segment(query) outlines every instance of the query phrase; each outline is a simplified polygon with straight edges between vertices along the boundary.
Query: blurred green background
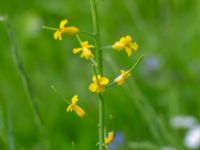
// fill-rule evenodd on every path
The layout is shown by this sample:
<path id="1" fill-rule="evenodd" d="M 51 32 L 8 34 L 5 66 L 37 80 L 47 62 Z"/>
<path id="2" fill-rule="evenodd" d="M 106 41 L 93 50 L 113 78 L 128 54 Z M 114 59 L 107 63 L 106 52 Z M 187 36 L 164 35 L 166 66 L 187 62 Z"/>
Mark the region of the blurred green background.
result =
<path id="1" fill-rule="evenodd" d="M 200 43 L 200 0 L 152 0 L 148 1 L 142 0 L 101 0 L 98 5 L 102 46 L 111 45 L 122 36 L 131 35 L 141 48 L 130 57 L 124 52 L 118 53 L 109 48 L 103 52 L 104 62 L 104 75 L 113 80 L 119 73 L 119 69 L 129 69 L 134 63 L 141 53 L 145 53 L 144 59 L 137 67 L 125 85 L 111 87 L 106 93 L 106 127 L 108 131 L 116 130 L 116 138 L 110 147 L 111 150 L 152 149 L 161 149 L 168 146 L 178 149 L 187 149 L 183 142 L 186 131 L 185 129 L 174 129 L 170 124 L 170 118 L 179 115 L 189 115 L 195 117 L 198 121 L 200 117 Z M 42 29 L 43 25 L 57 27 L 62 19 L 68 18 L 71 25 L 77 26 L 83 31 L 92 32 L 92 24 L 89 0 L 41 0 L 0 0 L 0 16 L 7 13 L 15 35 L 19 53 L 31 81 L 33 94 L 39 109 L 44 128 L 43 132 L 38 128 L 31 103 L 27 96 L 26 91 L 11 50 L 12 45 L 9 40 L 4 23 L 0 21 L 0 146 L 0 150 L 41 150 L 45 149 L 58 150 L 72 150 L 72 140 L 75 144 L 76 150 L 97 150 L 98 134 L 97 130 L 98 114 L 98 103 L 96 95 L 88 91 L 88 86 L 91 82 L 92 70 L 89 62 L 72 53 L 72 49 L 80 45 L 74 37 L 64 36 L 62 41 L 56 41 L 52 38 L 54 32 Z M 87 114 L 83 120 L 73 113 L 65 113 L 67 103 L 50 88 L 53 84 L 58 92 L 69 100 L 75 94 L 79 95 L 79 103 L 85 110 Z M 90 36 L 81 34 L 81 39 L 93 42 Z"/>

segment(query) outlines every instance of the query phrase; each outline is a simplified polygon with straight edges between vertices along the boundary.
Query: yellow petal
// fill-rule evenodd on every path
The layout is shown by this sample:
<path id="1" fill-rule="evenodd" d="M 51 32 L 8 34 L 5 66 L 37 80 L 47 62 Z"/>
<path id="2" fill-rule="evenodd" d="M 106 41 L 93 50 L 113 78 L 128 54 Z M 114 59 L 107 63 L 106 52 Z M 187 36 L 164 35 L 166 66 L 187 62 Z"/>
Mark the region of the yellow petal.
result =
<path id="1" fill-rule="evenodd" d="M 94 83 L 93 83 L 89 85 L 89 90 L 92 92 L 96 92 L 98 87 L 98 85 Z"/>
<path id="2" fill-rule="evenodd" d="M 84 48 L 88 48 L 88 41 L 83 41 L 85 42 L 81 42 L 81 46 Z"/>
<path id="3" fill-rule="evenodd" d="M 74 35 L 78 33 L 79 31 L 79 29 L 73 26 L 69 27 L 64 27 L 62 30 L 63 32 L 68 34 L 69 35 Z"/>
<path id="4" fill-rule="evenodd" d="M 109 132 L 107 137 L 106 137 L 104 142 L 105 142 L 106 145 L 110 144 L 113 140 L 114 138 L 114 132 Z"/>
<path id="5" fill-rule="evenodd" d="M 128 71 L 120 70 L 121 73 L 124 77 L 125 78 L 129 77 L 131 75 L 130 71 Z"/>
<path id="6" fill-rule="evenodd" d="M 81 57 L 85 57 L 87 60 L 93 57 L 94 57 L 90 49 L 83 48 L 82 55 Z"/>
<path id="7" fill-rule="evenodd" d="M 81 117 L 84 117 L 85 113 L 85 112 L 80 106 L 76 105 L 74 105 L 73 109 L 76 114 Z"/>
<path id="8" fill-rule="evenodd" d="M 118 85 L 122 85 L 125 81 L 122 74 L 121 74 L 116 78 L 114 79 L 114 83 L 115 81 Z"/>
<path id="9" fill-rule="evenodd" d="M 125 46 L 124 44 L 118 41 L 111 47 L 114 49 L 119 51 L 123 49 Z"/>
<path id="10" fill-rule="evenodd" d="M 54 39 L 57 40 L 57 39 L 62 40 L 61 32 L 60 31 L 56 31 L 54 34 Z"/>
<path id="11" fill-rule="evenodd" d="M 125 44 L 126 45 L 130 44 L 132 40 L 131 36 L 127 35 L 127 36 L 121 38 L 120 41 L 120 42 Z"/>
<path id="12" fill-rule="evenodd" d="M 73 110 L 73 104 L 71 104 L 67 107 L 66 111 L 68 112 Z"/>
<path id="13" fill-rule="evenodd" d="M 127 72 L 124 70 L 120 70 L 121 75 L 122 74 L 125 74 Z"/>
<path id="14" fill-rule="evenodd" d="M 99 93 L 104 92 L 105 88 L 104 85 L 98 85 L 97 90 L 94 92 Z"/>
<path id="15" fill-rule="evenodd" d="M 131 54 L 132 56 L 132 49 L 130 47 L 126 47 L 125 50 L 130 58 Z"/>
<path id="16" fill-rule="evenodd" d="M 72 98 L 71 102 L 73 103 L 71 104 L 76 104 L 78 101 L 78 95 L 74 95 Z"/>
<path id="17" fill-rule="evenodd" d="M 93 79 L 92 77 L 93 82 L 98 83 L 96 82 L 100 80 L 101 76 L 99 75 L 98 74 L 96 78 L 96 75 L 93 75 Z M 98 80 L 97 79 L 98 77 Z"/>
<path id="18" fill-rule="evenodd" d="M 99 83 L 101 85 L 105 85 L 109 83 L 109 79 L 105 77 L 101 77 Z"/>
<path id="19" fill-rule="evenodd" d="M 115 82 L 119 85 L 125 84 L 124 83 L 126 78 L 127 78 L 132 74 L 128 71 L 120 70 L 121 74 L 116 78 L 115 78 L 114 82 Z"/>
<path id="20" fill-rule="evenodd" d="M 65 24 L 69 23 L 68 22 L 68 21 L 69 20 L 65 19 L 61 21 L 60 24 L 60 28 L 64 28 Z"/>
<path id="21" fill-rule="evenodd" d="M 74 54 L 78 53 L 78 52 L 82 51 L 82 48 L 74 48 L 73 51 Z"/>
<path id="22" fill-rule="evenodd" d="M 136 51 L 136 49 L 137 51 L 139 47 L 137 43 L 135 42 L 133 43 L 131 43 L 131 48 Z"/>
<path id="23" fill-rule="evenodd" d="M 95 48 L 95 46 L 93 45 L 88 45 L 88 48 Z"/>

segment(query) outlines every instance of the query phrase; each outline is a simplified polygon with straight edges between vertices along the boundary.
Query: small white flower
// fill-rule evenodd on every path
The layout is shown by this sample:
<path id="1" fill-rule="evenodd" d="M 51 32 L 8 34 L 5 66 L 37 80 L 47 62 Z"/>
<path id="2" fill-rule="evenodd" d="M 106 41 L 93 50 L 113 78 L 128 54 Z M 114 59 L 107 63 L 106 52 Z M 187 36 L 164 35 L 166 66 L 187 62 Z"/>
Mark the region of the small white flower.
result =
<path id="1" fill-rule="evenodd" d="M 186 134 L 184 141 L 185 146 L 192 149 L 199 148 L 200 148 L 200 126 L 198 126 L 200 125 L 196 126 L 190 129 Z"/>
<path id="2" fill-rule="evenodd" d="M 182 115 L 184 116 L 175 116 L 171 118 L 170 123 L 173 128 L 185 128 L 187 129 L 192 127 L 196 125 L 197 123 L 196 117 L 195 119 L 193 116 L 186 116 Z"/>

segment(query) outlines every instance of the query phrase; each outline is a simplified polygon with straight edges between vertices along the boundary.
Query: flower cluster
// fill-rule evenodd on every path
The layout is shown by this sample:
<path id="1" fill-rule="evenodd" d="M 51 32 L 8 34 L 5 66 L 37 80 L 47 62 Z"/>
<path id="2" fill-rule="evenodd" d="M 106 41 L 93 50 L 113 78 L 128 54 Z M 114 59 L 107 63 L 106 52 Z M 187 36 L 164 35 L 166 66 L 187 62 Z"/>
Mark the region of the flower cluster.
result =
<path id="1" fill-rule="evenodd" d="M 53 30 L 56 30 L 53 36 L 55 40 L 62 40 L 62 35 L 65 34 L 72 36 L 75 36 L 78 41 L 79 42 L 81 47 L 77 48 L 75 48 L 71 51 L 75 54 L 76 54 L 80 53 L 80 57 L 87 59 L 85 60 L 90 60 L 94 68 L 94 74 L 92 78 L 92 83 L 88 85 L 90 86 L 88 88 L 91 92 L 99 94 L 105 92 L 106 88 L 110 87 L 110 86 L 115 84 L 119 85 L 123 85 L 128 77 L 132 74 L 131 73 L 135 66 L 134 66 L 130 69 L 126 71 L 124 70 L 120 70 L 120 74 L 110 83 L 110 81 L 107 77 L 103 76 L 96 71 L 98 65 L 99 65 L 95 60 L 95 56 L 93 53 L 92 49 L 97 48 L 93 45 L 89 44 L 89 42 L 87 41 L 81 41 L 81 40 L 78 34 L 80 29 L 74 26 L 66 26 L 64 25 L 68 24 L 68 20 L 66 19 L 65 19 L 60 22 L 60 24 L 59 28 L 45 27 L 45 28 Z M 121 37 L 120 40 L 115 42 L 112 46 L 108 46 L 117 51 L 120 51 L 125 50 L 129 57 L 132 55 L 133 51 L 137 51 L 138 49 L 138 45 L 136 42 L 132 42 L 132 39 L 130 35 L 126 35 L 128 36 Z M 74 111 L 79 117 L 83 118 L 86 114 L 84 110 L 78 105 L 77 106 L 78 99 L 78 95 L 74 95 L 71 100 L 71 102 L 67 108 L 66 110 L 67 112 L 72 111 Z M 104 145 L 106 146 L 112 142 L 114 138 L 114 132 L 109 132 L 107 137 L 104 138 Z"/>

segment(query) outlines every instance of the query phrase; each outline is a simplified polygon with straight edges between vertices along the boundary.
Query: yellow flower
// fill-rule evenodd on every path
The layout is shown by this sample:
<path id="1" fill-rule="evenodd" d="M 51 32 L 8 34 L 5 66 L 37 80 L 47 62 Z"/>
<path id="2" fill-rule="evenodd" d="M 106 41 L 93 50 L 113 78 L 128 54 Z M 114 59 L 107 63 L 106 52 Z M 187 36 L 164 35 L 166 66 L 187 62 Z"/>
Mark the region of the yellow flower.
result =
<path id="1" fill-rule="evenodd" d="M 74 35 L 78 33 L 79 31 L 79 29 L 78 28 L 73 26 L 67 27 L 64 26 L 68 23 L 68 21 L 66 18 L 64 21 L 63 19 L 60 23 L 60 25 L 58 29 L 54 34 L 54 36 L 55 40 L 60 39 L 58 40 L 62 40 L 62 35 L 63 33 L 67 33 L 69 35 Z"/>
<path id="2" fill-rule="evenodd" d="M 85 113 L 85 112 L 81 107 L 76 104 L 78 101 L 78 97 L 79 96 L 75 95 L 72 97 L 71 104 L 67 107 L 66 111 L 68 112 L 73 110 L 78 116 L 83 117 L 84 117 Z"/>
<path id="3" fill-rule="evenodd" d="M 131 74 L 129 70 L 128 71 L 120 70 L 121 74 L 116 78 L 115 77 L 114 83 L 115 81 L 118 85 L 122 85 L 124 83 L 126 78 L 128 78 Z"/>
<path id="4" fill-rule="evenodd" d="M 106 146 L 112 142 L 114 138 L 114 132 L 109 132 L 107 137 L 105 137 L 104 142 Z"/>
<path id="5" fill-rule="evenodd" d="M 94 46 L 93 45 L 89 45 L 88 42 L 89 41 L 85 41 L 80 43 L 82 48 L 74 48 L 73 51 L 74 54 L 78 53 L 82 51 L 80 58 L 81 56 L 81 58 L 85 57 L 85 59 L 88 59 L 86 60 L 93 58 L 94 56 L 90 49 L 90 48 L 94 48 Z"/>
<path id="6" fill-rule="evenodd" d="M 101 77 L 101 75 L 97 75 L 97 78 L 96 75 L 94 75 L 92 79 L 93 81 L 94 82 L 89 85 L 89 90 L 92 92 L 100 93 L 104 91 L 105 89 L 105 84 L 106 86 L 109 82 L 109 79 L 105 77 Z"/>
<path id="7" fill-rule="evenodd" d="M 131 56 L 133 51 L 139 50 L 138 49 L 138 44 L 136 42 L 132 43 L 132 39 L 131 36 L 127 35 L 127 36 L 120 38 L 120 40 L 116 42 L 115 43 L 112 47 L 114 49 L 118 51 L 120 51 L 124 49 L 125 49 L 126 53 L 127 51 L 128 56 Z"/>

